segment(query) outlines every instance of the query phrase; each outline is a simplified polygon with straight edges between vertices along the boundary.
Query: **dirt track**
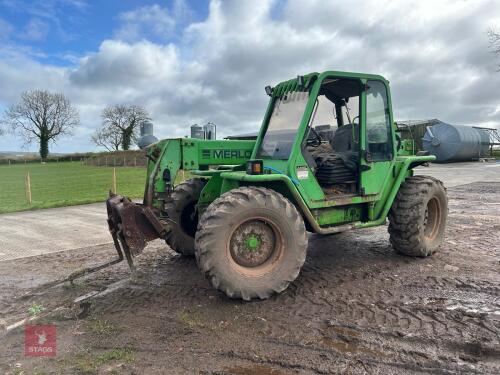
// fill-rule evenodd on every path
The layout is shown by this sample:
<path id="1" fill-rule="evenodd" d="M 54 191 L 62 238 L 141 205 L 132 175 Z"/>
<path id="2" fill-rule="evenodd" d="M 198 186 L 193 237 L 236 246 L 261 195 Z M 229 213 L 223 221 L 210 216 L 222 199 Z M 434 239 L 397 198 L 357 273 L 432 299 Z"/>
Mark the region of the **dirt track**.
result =
<path id="1" fill-rule="evenodd" d="M 138 259 L 139 273 L 135 280 L 130 280 L 125 264 L 101 272 L 71 286 L 60 286 L 34 296 L 19 297 L 38 284 L 52 280 L 58 275 L 66 274 L 82 266 L 110 258 L 114 252 L 109 245 L 10 261 L 0 263 L 0 316 L 6 326 L 26 316 L 27 308 L 34 302 L 43 305 L 42 321 L 56 323 L 58 331 L 58 354 L 56 359 L 23 357 L 23 329 L 14 329 L 7 334 L 0 349 L 0 372 L 17 373 L 23 369 L 30 373 L 143 373 L 267 374 L 380 373 L 388 374 L 417 373 L 500 373 L 500 216 L 500 183 L 477 183 L 449 188 L 450 212 L 445 244 L 436 255 L 426 259 L 413 259 L 395 254 L 389 245 L 386 226 L 328 237 L 310 235 L 307 262 L 299 277 L 286 292 L 267 301 L 247 303 L 229 300 L 213 289 L 197 269 L 194 261 L 174 255 L 157 242 Z M 72 302 L 76 297 L 123 279 L 121 287 L 83 309 Z"/>

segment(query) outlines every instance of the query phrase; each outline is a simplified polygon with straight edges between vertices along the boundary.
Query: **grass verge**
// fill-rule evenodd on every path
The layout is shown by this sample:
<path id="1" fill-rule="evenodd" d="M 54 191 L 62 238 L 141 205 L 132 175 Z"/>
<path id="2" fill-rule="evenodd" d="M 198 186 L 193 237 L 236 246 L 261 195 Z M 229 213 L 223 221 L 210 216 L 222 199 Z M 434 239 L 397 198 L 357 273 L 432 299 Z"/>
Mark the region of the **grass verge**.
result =
<path id="1" fill-rule="evenodd" d="M 104 201 L 107 197 L 109 191 L 112 187 L 113 175 L 113 168 L 85 166 L 77 162 L 60 162 L 62 163 L 39 164 L 21 164 L 0 166 L 0 213 L 83 204 Z M 145 168 L 119 167 L 116 171 L 116 183 L 118 193 L 134 198 L 139 198 L 143 195 L 146 172 Z M 26 184 L 26 177 L 29 171 L 30 176 L 32 203 L 28 203 Z"/>

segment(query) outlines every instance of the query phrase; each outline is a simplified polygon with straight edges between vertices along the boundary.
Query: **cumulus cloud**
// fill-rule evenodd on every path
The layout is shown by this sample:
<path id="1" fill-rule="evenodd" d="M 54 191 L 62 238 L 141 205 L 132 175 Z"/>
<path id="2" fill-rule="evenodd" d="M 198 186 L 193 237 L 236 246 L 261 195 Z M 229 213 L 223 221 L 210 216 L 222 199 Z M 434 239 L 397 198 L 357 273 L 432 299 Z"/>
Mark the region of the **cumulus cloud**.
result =
<path id="1" fill-rule="evenodd" d="M 0 102 L 8 103 L 15 99 L 23 89 L 37 87 L 66 92 L 80 110 L 83 125 L 72 144 L 79 149 L 91 147 L 87 137 L 98 124 L 100 110 L 108 104 L 126 103 L 143 105 L 151 111 L 155 125 L 155 132 L 161 137 L 186 135 L 190 123 L 212 121 L 219 126 L 218 133 L 224 135 L 255 130 L 260 124 L 267 101 L 263 86 L 313 71 L 330 70 L 359 71 L 382 74 L 391 81 L 394 111 L 397 119 L 439 118 L 450 123 L 495 126 L 500 123 L 500 107 L 498 91 L 500 75 L 497 71 L 497 58 L 489 49 L 486 31 L 490 25 L 500 24 L 500 4 L 494 0 L 476 1 L 421 1 L 412 4 L 402 1 L 382 5 L 379 1 L 324 2 L 320 0 L 254 1 L 227 1 L 211 0 L 207 18 L 201 22 L 189 24 L 176 32 L 180 37 L 174 42 L 160 41 L 150 36 L 169 35 L 176 29 L 176 6 L 172 11 L 156 6 L 142 7 L 120 18 L 124 23 L 113 39 L 103 41 L 97 51 L 88 54 L 69 67 L 61 68 L 35 62 L 28 57 L 8 59 L 0 54 L 0 80 L 7 89 L 0 92 Z"/>
<path id="2" fill-rule="evenodd" d="M 124 12 L 119 15 L 119 20 L 123 23 L 117 31 L 115 35 L 118 39 L 129 41 L 136 41 L 148 36 L 153 36 L 163 38 L 170 36 L 174 29 L 175 25 L 175 20 L 167 8 L 162 7 L 157 4 L 146 6 L 144 6 L 132 11 Z"/>
<path id="3" fill-rule="evenodd" d="M 154 44 L 147 41 L 141 41 L 133 44 L 129 44 L 121 41 L 107 40 L 102 43 L 98 52 L 84 57 L 70 75 L 71 82 L 77 85 L 96 87 L 103 86 L 113 89 L 117 86 L 133 89 L 148 89 L 146 85 L 156 82 L 168 82 L 175 74 L 179 63 L 176 48 L 173 44 L 163 45 Z"/>

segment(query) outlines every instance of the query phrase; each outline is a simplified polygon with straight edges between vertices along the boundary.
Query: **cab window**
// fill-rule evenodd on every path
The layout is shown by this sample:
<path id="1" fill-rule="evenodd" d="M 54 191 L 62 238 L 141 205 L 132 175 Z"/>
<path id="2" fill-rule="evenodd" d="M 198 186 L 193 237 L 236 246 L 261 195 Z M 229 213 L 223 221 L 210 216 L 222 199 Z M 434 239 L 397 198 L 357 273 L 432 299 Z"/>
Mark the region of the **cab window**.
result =
<path id="1" fill-rule="evenodd" d="M 383 82 L 379 81 L 368 81 L 368 89 L 366 93 L 366 129 L 367 149 L 371 155 L 372 160 L 391 160 L 393 156 L 392 136 L 387 91 Z"/>

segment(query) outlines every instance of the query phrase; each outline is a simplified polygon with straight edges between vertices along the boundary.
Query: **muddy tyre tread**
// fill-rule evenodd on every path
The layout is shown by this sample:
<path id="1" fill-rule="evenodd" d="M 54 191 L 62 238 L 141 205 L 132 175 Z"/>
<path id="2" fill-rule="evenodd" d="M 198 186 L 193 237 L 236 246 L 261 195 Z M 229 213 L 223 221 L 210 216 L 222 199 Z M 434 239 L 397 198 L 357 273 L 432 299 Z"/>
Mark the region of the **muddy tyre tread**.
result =
<path id="1" fill-rule="evenodd" d="M 169 218 L 171 218 L 175 223 L 172 230 L 169 233 L 166 238 L 167 244 L 175 251 L 180 254 L 187 256 L 194 256 L 194 237 L 187 233 L 180 227 L 179 223 L 182 211 L 188 204 L 198 200 L 201 193 L 206 183 L 206 180 L 198 178 L 189 179 L 175 186 L 171 196 L 172 200 L 165 204 L 165 210 Z"/>
<path id="2" fill-rule="evenodd" d="M 209 206 L 200 218 L 195 240 L 196 257 L 199 268 L 211 282 L 214 287 L 225 293 L 228 297 L 249 300 L 257 298 L 266 299 L 275 293 L 279 293 L 286 289 L 290 283 L 296 279 L 305 261 L 307 244 L 307 235 L 303 219 L 293 204 L 287 199 L 276 191 L 260 187 L 241 187 L 232 190 L 222 195 Z M 249 286 L 243 280 L 229 280 L 224 270 L 226 266 L 220 262 L 214 254 L 215 251 L 226 251 L 217 245 L 223 243 L 224 229 L 231 224 L 235 212 L 238 212 L 256 207 L 264 207 L 279 210 L 282 216 L 290 226 L 294 239 L 289 242 L 295 245 L 285 247 L 286 257 L 286 271 L 281 273 L 270 282 Z"/>
<path id="3" fill-rule="evenodd" d="M 444 237 L 444 228 L 448 211 L 446 189 L 441 181 L 433 177 L 422 175 L 408 177 L 400 188 L 388 216 L 389 222 L 388 231 L 390 235 L 390 241 L 394 249 L 399 253 L 410 256 L 419 257 L 425 257 L 433 254 L 442 242 Z M 424 239 L 424 221 L 423 217 L 429 198 L 435 195 L 444 202 L 442 211 L 443 221 L 436 239 L 430 243 Z"/>

